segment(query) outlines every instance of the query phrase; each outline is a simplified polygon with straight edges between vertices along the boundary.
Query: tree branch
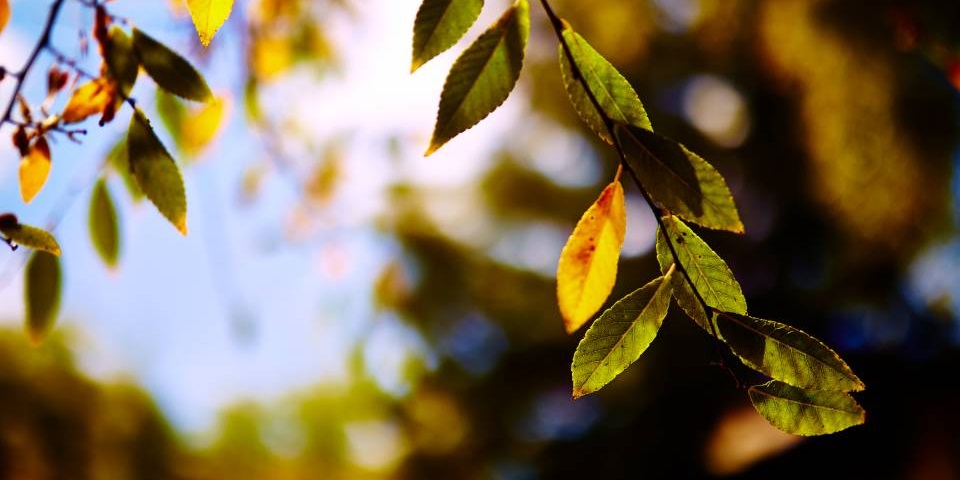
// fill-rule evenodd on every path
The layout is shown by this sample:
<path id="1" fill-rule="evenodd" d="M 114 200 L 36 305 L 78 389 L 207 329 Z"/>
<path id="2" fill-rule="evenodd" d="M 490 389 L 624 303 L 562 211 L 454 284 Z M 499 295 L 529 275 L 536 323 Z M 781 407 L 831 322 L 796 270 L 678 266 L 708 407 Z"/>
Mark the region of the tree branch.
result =
<path id="1" fill-rule="evenodd" d="M 690 287 L 696 299 L 704 311 L 712 334 L 715 338 L 719 338 L 712 316 L 717 311 L 707 303 L 697 288 L 684 265 L 680 263 L 678 254 L 672 240 L 666 232 L 665 224 L 662 218 L 666 213 L 653 199 L 640 180 L 638 175 L 629 162 L 622 146 L 614 131 L 614 122 L 607 114 L 593 92 L 589 87 L 583 74 L 576 62 L 572 51 L 563 34 L 565 28 L 564 22 L 555 12 L 547 0 L 539 0 L 549 20 L 571 69 L 574 79 L 580 83 L 592 105 L 598 113 L 618 155 L 620 167 L 628 173 L 655 217 L 659 231 L 663 233 L 666 242 L 677 269 Z M 729 372 L 739 387 L 741 382 L 732 371 L 724 362 L 722 352 L 718 349 L 720 356 L 720 366 Z"/>
<path id="2" fill-rule="evenodd" d="M 16 100 L 20 93 L 26 78 L 43 49 L 48 46 L 53 27 L 65 0 L 54 0 L 49 11 L 47 20 L 42 33 L 24 66 L 18 73 L 11 74 L 16 80 L 15 88 L 0 120 L 0 124 L 9 122 L 12 120 L 11 116 Z"/>

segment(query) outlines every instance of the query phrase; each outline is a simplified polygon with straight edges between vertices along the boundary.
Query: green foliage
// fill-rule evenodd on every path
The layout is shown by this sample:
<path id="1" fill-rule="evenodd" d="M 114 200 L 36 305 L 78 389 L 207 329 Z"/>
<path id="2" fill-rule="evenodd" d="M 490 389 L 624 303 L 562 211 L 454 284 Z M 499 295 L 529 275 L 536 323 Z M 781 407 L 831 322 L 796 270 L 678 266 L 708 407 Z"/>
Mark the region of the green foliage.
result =
<path id="1" fill-rule="evenodd" d="M 806 390 L 773 380 L 764 384 L 750 388 L 748 393 L 752 403 L 759 413 L 773 425 L 782 430 L 793 434 L 806 436 L 831 434 L 865 422 L 865 410 L 847 393 L 835 391 Z"/>
<path id="2" fill-rule="evenodd" d="M 634 89 L 613 65 L 604 58 L 582 37 L 564 21 L 563 39 L 565 43 L 558 46 L 559 58 L 564 86 L 571 102 L 579 115 L 595 133 L 608 143 L 614 143 L 603 117 L 619 123 L 652 130 L 652 126 L 643 105 Z M 567 47 L 583 79 L 575 74 L 567 57 Z M 593 93 L 604 113 L 600 114 L 588 95 L 587 90 Z"/>
<path id="3" fill-rule="evenodd" d="M 665 275 L 654 280 L 624 297 L 603 313 L 589 328 L 574 353 L 572 367 L 574 398 L 597 391 L 611 381 L 639 358 L 656 336 L 669 308 L 675 269 L 671 268 Z"/>
<path id="4" fill-rule="evenodd" d="M 37 251 L 32 254 L 26 266 L 24 297 L 26 309 L 26 329 L 32 341 L 36 344 L 41 342 L 55 322 L 60 303 L 62 276 L 58 257 L 42 251 Z"/>
<path id="5" fill-rule="evenodd" d="M 60 247 L 55 238 L 49 233 L 39 228 L 19 223 L 15 216 L 11 214 L 4 214 L 0 216 L 0 231 L 7 241 L 33 249 L 50 253 L 54 255 L 60 255 L 61 251 Z"/>
<path id="6" fill-rule="evenodd" d="M 646 129 L 628 125 L 615 124 L 614 133 L 639 178 L 640 182 L 654 200 L 663 208 L 681 218 L 705 227 L 743 233 L 743 228 L 736 206 L 726 182 L 714 167 L 679 143 Z"/>
<path id="7" fill-rule="evenodd" d="M 838 355 L 820 341 L 805 333 L 782 323 L 719 311 L 714 318 L 717 330 L 721 338 L 746 365 L 771 377 L 796 387 L 840 391 L 863 390 L 864 385 Z"/>
<path id="8" fill-rule="evenodd" d="M 411 72 L 415 71 L 421 66 L 436 56 L 453 46 L 467 31 L 476 21 L 480 14 L 483 6 L 483 0 L 424 0 L 418 11 L 414 25 L 413 50 Z"/>
<path id="9" fill-rule="evenodd" d="M 187 206 L 183 181 L 178 167 L 153 130 L 148 119 L 138 109 L 131 119 L 127 139 L 127 146 L 129 165 L 140 189 L 166 218 L 183 234 L 187 234 Z"/>
<path id="10" fill-rule="evenodd" d="M 133 87 L 138 76 L 140 63 L 131 38 L 119 26 L 113 25 L 109 31 L 110 40 L 105 46 L 104 59 L 109 75 L 116 80 L 120 87 L 120 92 L 122 96 L 128 95 Z"/>
<path id="11" fill-rule="evenodd" d="M 136 50 L 143 68 L 158 85 L 165 90 L 186 99 L 197 101 L 209 101 L 212 97 L 212 92 L 200 73 L 187 61 L 174 51 L 134 27 L 133 32 L 133 44 Z"/>
<path id="12" fill-rule="evenodd" d="M 431 154 L 451 139 L 480 122 L 504 102 L 516 84 L 522 67 L 530 25 L 528 0 L 517 0 L 499 19 L 464 51 L 451 68 L 442 91 L 436 125 L 426 155 Z"/>
<path id="13" fill-rule="evenodd" d="M 673 216 L 664 216 L 662 220 L 665 231 L 658 231 L 656 251 L 661 270 L 665 272 L 676 261 L 686 272 L 686 277 L 678 277 L 674 293 L 679 305 L 694 321 L 708 332 L 713 332 L 708 320 L 708 316 L 700 302 L 701 298 L 708 307 L 727 312 L 746 314 L 747 310 L 746 301 L 738 282 L 727 265 L 707 244 L 679 219 Z M 699 298 L 694 293 L 695 288 Z M 671 252 L 670 245 L 674 248 Z"/>
<path id="14" fill-rule="evenodd" d="M 111 268 L 116 267 L 119 256 L 120 241 L 119 236 L 118 218 L 115 206 L 105 179 L 101 178 L 96 184 L 90 201 L 88 221 L 92 242 L 101 259 Z"/>

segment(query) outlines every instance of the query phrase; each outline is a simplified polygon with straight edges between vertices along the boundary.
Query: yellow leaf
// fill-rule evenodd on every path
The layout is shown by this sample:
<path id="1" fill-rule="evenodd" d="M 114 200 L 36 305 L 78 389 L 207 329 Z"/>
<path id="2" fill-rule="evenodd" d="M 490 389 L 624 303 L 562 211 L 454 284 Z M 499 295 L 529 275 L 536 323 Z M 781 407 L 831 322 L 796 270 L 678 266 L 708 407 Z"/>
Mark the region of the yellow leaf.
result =
<path id="1" fill-rule="evenodd" d="M 225 108 L 227 102 L 225 98 L 218 98 L 202 106 L 183 121 L 180 126 L 181 130 L 180 135 L 183 152 L 190 156 L 196 156 L 215 138 L 221 126 Z"/>
<path id="2" fill-rule="evenodd" d="M 64 124 L 76 123 L 82 121 L 88 117 L 102 112 L 115 100 L 115 84 L 106 78 L 98 78 L 82 85 L 74 91 L 61 116 Z"/>
<path id="3" fill-rule="evenodd" d="M 234 1 L 232 0 L 187 0 L 188 7 L 196 29 L 202 44 L 205 47 L 209 45 L 213 37 L 230 15 Z"/>
<path id="4" fill-rule="evenodd" d="M 263 35 L 253 41 L 250 50 L 250 63 L 253 71 L 258 79 L 264 81 L 272 80 L 289 69 L 294 63 L 293 53 L 286 37 L 279 35 Z"/>
<path id="5" fill-rule="evenodd" d="M 25 203 L 30 203 L 35 196 L 41 189 L 44 185 L 48 177 L 51 167 L 51 157 L 49 147 L 47 141 L 41 136 L 32 147 L 28 153 L 21 161 L 19 168 L 19 175 L 21 195 Z"/>
<path id="6" fill-rule="evenodd" d="M 625 235 L 626 225 L 625 200 L 623 190 L 618 179 L 605 188 L 597 200 L 582 216 L 561 253 L 557 274 L 557 284 L 558 302 L 567 332 L 572 333 L 589 320 L 601 307 L 612 290 L 616 277 L 618 259 Z"/>
<path id="7" fill-rule="evenodd" d="M 0 0 L 0 32 L 2 32 L 9 20 L 11 15 L 11 11 L 9 3 L 9 0 Z"/>

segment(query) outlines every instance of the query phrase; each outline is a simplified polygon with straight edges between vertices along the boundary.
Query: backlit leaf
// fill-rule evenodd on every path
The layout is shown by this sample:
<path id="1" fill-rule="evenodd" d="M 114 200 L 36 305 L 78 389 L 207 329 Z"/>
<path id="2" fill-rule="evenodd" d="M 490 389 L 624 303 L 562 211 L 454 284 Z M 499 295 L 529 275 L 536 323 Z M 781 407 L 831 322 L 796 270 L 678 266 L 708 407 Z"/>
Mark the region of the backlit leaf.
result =
<path id="1" fill-rule="evenodd" d="M 93 245 L 103 261 L 110 267 L 116 267 L 119 255 L 119 232 L 117 212 L 105 180 L 101 178 L 95 185 L 90 203 L 88 223 Z"/>
<path id="2" fill-rule="evenodd" d="M 181 131 L 178 136 L 181 140 L 181 148 L 184 153 L 190 156 L 197 156 L 211 143 L 221 129 L 226 103 L 225 99 L 219 98 L 202 105 L 195 112 L 190 112 L 181 125 Z"/>
<path id="3" fill-rule="evenodd" d="M 707 305 L 718 310 L 736 313 L 746 314 L 747 305 L 738 282 L 725 262 L 699 237 L 679 219 L 674 216 L 664 216 L 663 222 L 670 240 L 679 260 L 679 264 L 684 267 L 697 290 Z M 683 275 L 678 272 L 674 277 L 674 295 L 682 309 L 699 325 L 709 333 L 713 333 L 706 314 Z M 663 231 L 659 231 L 656 247 L 657 255 L 662 271 L 666 272 L 674 261 Z"/>
<path id="4" fill-rule="evenodd" d="M 177 147 L 182 149 L 182 141 L 181 134 L 184 128 L 184 120 L 187 115 L 187 110 L 184 102 L 174 95 L 159 88 L 156 93 L 156 106 L 157 112 L 161 121 Z"/>
<path id="5" fill-rule="evenodd" d="M 671 213 L 691 222 L 710 228 L 742 233 L 743 226 L 731 193 L 724 179 L 716 169 L 702 158 L 686 149 L 683 145 L 646 129 L 617 123 L 614 127 L 614 132 L 642 183 L 655 201 Z"/>
<path id="6" fill-rule="evenodd" d="M 0 0 L 0 32 L 2 32 L 9 21 L 11 14 L 11 10 L 9 0 Z"/>
<path id="7" fill-rule="evenodd" d="M 128 96 L 137 78 L 139 70 L 139 60 L 131 39 L 119 26 L 114 25 L 109 31 L 109 37 L 104 60 L 108 68 L 108 73 L 118 83 L 121 96 Z M 122 97 L 117 99 L 122 102 Z"/>
<path id="8" fill-rule="evenodd" d="M 212 98 L 212 94 L 206 82 L 198 71 L 186 60 L 174 51 L 135 28 L 133 28 L 133 44 L 139 56 L 143 68 L 158 85 L 165 90 L 186 99 L 198 101 L 206 101 Z"/>
<path id="9" fill-rule="evenodd" d="M 582 216 L 561 252 L 557 273 L 557 284 L 558 302 L 567 333 L 572 333 L 585 323 L 599 310 L 609 295 L 615 282 L 619 257 L 625 236 L 626 222 L 624 193 L 620 181 L 614 181 L 604 189 L 597 200 Z"/>
<path id="10" fill-rule="evenodd" d="M 513 90 L 521 70 L 530 26 L 528 0 L 518 0 L 502 15 L 500 19 L 471 44 L 455 62 L 448 75 L 442 92 L 437 119 L 430 146 L 424 155 L 430 155 L 452 138 L 475 125 L 501 105 Z"/>
<path id="11" fill-rule="evenodd" d="M 424 0 L 418 11 L 414 25 L 413 53 L 411 71 L 415 71 L 422 65 L 434 57 L 450 48 L 462 37 L 478 18 L 483 6 L 483 0 Z"/>
<path id="12" fill-rule="evenodd" d="M 865 410 L 848 394 L 843 392 L 808 390 L 797 388 L 775 380 L 765 384 L 751 387 L 748 392 L 752 403 L 759 413 L 770 423 L 777 428 L 788 433 L 805 436 L 831 434 L 865 422 Z"/>
<path id="13" fill-rule="evenodd" d="M 778 322 L 760 319 L 738 314 L 718 312 L 715 318 L 716 327 L 721 338 L 746 365 L 775 379 L 797 387 L 821 390 L 844 391 L 863 391 L 864 385 L 843 360 L 831 349 L 815 338 L 800 330 Z"/>
<path id="14" fill-rule="evenodd" d="M 564 41 L 569 48 L 578 69 L 584 78 L 577 78 L 572 68 L 563 45 L 558 46 L 563 82 L 568 95 L 575 109 L 588 126 L 605 141 L 612 144 L 613 140 L 608 132 L 603 119 L 590 99 L 584 86 L 584 82 L 610 120 L 627 125 L 632 125 L 650 130 L 652 127 L 644 108 L 635 90 L 616 68 L 603 57 L 580 35 L 565 24 L 563 35 Z"/>
<path id="15" fill-rule="evenodd" d="M 0 227 L 0 231 L 7 239 L 11 240 L 16 244 L 37 250 L 44 251 L 56 255 L 60 255 L 61 251 L 60 247 L 54 237 L 49 233 L 39 228 L 14 222 L 4 222 Z"/>
<path id="16" fill-rule="evenodd" d="M 183 234 L 187 234 L 186 212 L 187 206 L 183 181 L 179 170 L 175 162 L 154 132 L 149 121 L 138 109 L 131 119 L 127 140 L 127 147 L 130 167 L 141 190 L 167 219 Z"/>
<path id="17" fill-rule="evenodd" d="M 59 258 L 46 252 L 39 251 L 32 254 L 25 268 L 24 293 L 25 299 L 26 329 L 31 340 L 36 344 L 40 343 L 49 331 L 55 322 L 59 308 L 61 293 L 61 271 Z"/>
<path id="18" fill-rule="evenodd" d="M 145 197 L 137 184 L 130 167 L 129 157 L 126 148 L 126 136 L 121 136 L 118 140 L 106 155 L 106 162 L 122 179 L 131 197 L 134 202 L 139 202 Z"/>
<path id="19" fill-rule="evenodd" d="M 228 18 L 231 12 L 234 0 L 187 0 L 188 7 L 197 32 L 201 42 L 204 47 L 208 46 L 216 33 Z"/>
<path id="20" fill-rule="evenodd" d="M 578 346 L 572 362 L 573 396 L 577 398 L 599 390 L 637 360 L 654 339 L 667 313 L 671 296 L 673 268 L 664 276 L 656 279 L 619 300 L 593 323 Z"/>
<path id="21" fill-rule="evenodd" d="M 21 195 L 25 203 L 30 203 L 35 196 L 42 188 L 46 182 L 51 168 L 51 155 L 48 143 L 44 137 L 39 137 L 30 149 L 27 155 L 21 159 L 19 167 L 19 182 Z"/>
<path id="22" fill-rule="evenodd" d="M 66 107 L 61 115 L 62 121 L 66 124 L 76 123 L 82 121 L 88 117 L 103 112 L 114 100 L 115 84 L 108 79 L 102 77 L 83 84 L 74 91 Z"/>

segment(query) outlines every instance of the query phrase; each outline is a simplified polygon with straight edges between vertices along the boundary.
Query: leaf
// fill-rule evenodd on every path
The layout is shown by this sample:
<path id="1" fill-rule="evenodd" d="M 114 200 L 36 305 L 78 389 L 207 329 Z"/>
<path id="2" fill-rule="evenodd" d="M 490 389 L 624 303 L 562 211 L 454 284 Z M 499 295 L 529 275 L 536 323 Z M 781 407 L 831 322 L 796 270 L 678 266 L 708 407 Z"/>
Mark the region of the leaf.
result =
<path id="1" fill-rule="evenodd" d="M 107 66 L 107 73 L 118 83 L 121 96 L 117 101 L 123 101 L 123 97 L 128 96 L 136 81 L 139 70 L 139 60 L 131 39 L 119 26 L 114 25 L 109 31 L 109 41 L 105 50 L 104 62 Z"/>
<path id="2" fill-rule="evenodd" d="M 156 106 L 157 112 L 161 121 L 173 140 L 176 146 L 181 149 L 183 144 L 182 133 L 184 129 L 184 120 L 187 115 L 187 110 L 184 102 L 174 95 L 159 89 L 156 93 Z"/>
<path id="3" fill-rule="evenodd" d="M 41 251 L 32 254 L 26 266 L 24 291 L 26 320 L 26 328 L 31 341 L 37 344 L 41 342 L 54 323 L 59 309 L 61 293 L 61 269 L 58 257 Z"/>
<path id="4" fill-rule="evenodd" d="M 558 302 L 567 333 L 572 333 L 580 327 L 598 311 L 609 295 L 615 282 L 619 257 L 625 236 L 626 222 L 624 193 L 620 181 L 614 181 L 605 188 L 595 202 L 582 216 L 561 252 L 557 272 L 557 286 Z"/>
<path id="5" fill-rule="evenodd" d="M 15 221 L 5 222 L 0 227 L 0 232 L 8 239 L 20 245 L 37 250 L 46 252 L 56 255 L 60 255 L 61 251 L 60 247 L 54 237 L 49 233 L 39 228 L 19 223 Z"/>
<path id="6" fill-rule="evenodd" d="M 183 181 L 177 165 L 155 134 L 148 119 L 138 109 L 132 117 L 128 132 L 127 145 L 129 164 L 140 189 L 157 208 L 183 235 L 187 235 L 186 214 L 187 206 Z"/>
<path id="7" fill-rule="evenodd" d="M 142 66 L 160 87 L 169 92 L 186 99 L 198 101 L 206 101 L 212 98 L 212 92 L 200 73 L 186 60 L 174 51 L 135 28 L 133 28 L 133 44 L 139 56 Z"/>
<path id="8" fill-rule="evenodd" d="M 563 82 L 569 98 L 575 109 L 584 122 L 607 143 L 614 144 L 610 135 L 602 117 L 589 97 L 585 85 L 600 105 L 607 118 L 620 123 L 652 130 L 652 126 L 645 110 L 635 90 L 616 68 L 603 57 L 582 37 L 564 22 L 563 40 L 569 48 L 577 68 L 584 78 L 578 78 L 573 70 L 563 44 L 558 46 Z"/>
<path id="9" fill-rule="evenodd" d="M 615 378 L 640 357 L 654 339 L 667 313 L 671 296 L 673 268 L 665 276 L 660 277 L 624 297 L 603 313 L 590 327 L 576 349 L 571 367 L 573 379 L 573 397 L 577 398 L 597 391 Z"/>
<path id="10" fill-rule="evenodd" d="M 483 7 L 483 0 L 424 0 L 419 8 L 414 25 L 413 50 L 411 72 L 415 71 L 422 65 L 454 45 L 476 21 Z"/>
<path id="11" fill-rule="evenodd" d="M 44 137 L 39 137 L 31 148 L 26 156 L 22 158 L 19 167 L 19 182 L 21 195 L 25 203 L 30 203 L 47 181 L 51 167 L 51 155 L 48 143 Z"/>
<path id="12" fill-rule="evenodd" d="M 528 0 L 518 0 L 502 15 L 500 19 L 471 44 L 455 62 L 448 75 L 441 96 L 437 119 L 430 145 L 425 155 L 430 155 L 451 139 L 475 125 L 500 106 L 507 98 L 517 82 L 523 62 L 525 49 L 530 27 Z"/>
<path id="13" fill-rule="evenodd" d="M 815 338 L 800 330 L 778 322 L 718 311 L 715 320 L 717 331 L 721 338 L 746 365 L 775 379 L 800 388 L 837 391 L 859 391 L 864 389 L 864 385 L 843 360 L 831 349 Z"/>
<path id="14" fill-rule="evenodd" d="M 143 200 L 144 195 L 132 173 L 126 147 L 126 136 L 121 136 L 118 140 L 106 155 L 106 162 L 122 179 L 131 197 L 134 202 L 139 202 Z"/>
<path id="15" fill-rule="evenodd" d="M 742 233 L 744 229 L 731 193 L 724 179 L 714 167 L 679 143 L 646 129 L 617 123 L 614 127 L 614 133 L 643 185 L 655 201 L 671 213 L 691 222 L 710 228 Z"/>
<path id="16" fill-rule="evenodd" d="M 114 92 L 115 86 L 109 79 L 101 77 L 83 84 L 74 91 L 66 107 L 61 115 L 62 121 L 66 124 L 76 123 L 82 121 L 88 117 L 102 112 L 113 102 L 115 97 Z"/>
<path id="17" fill-rule="evenodd" d="M 187 0 L 187 4 L 194 24 L 202 45 L 207 47 L 218 30 L 223 25 L 230 15 L 234 1 L 232 0 Z"/>
<path id="18" fill-rule="evenodd" d="M 2 32 L 6 26 L 10 19 L 11 15 L 11 10 L 9 0 L 0 0 L 0 32 Z"/>
<path id="19" fill-rule="evenodd" d="M 215 99 L 201 106 L 198 110 L 191 112 L 189 117 L 181 125 L 181 131 L 179 135 L 182 143 L 181 148 L 184 153 L 193 157 L 197 156 L 213 141 L 220 129 L 224 115 L 226 99 Z"/>
<path id="20" fill-rule="evenodd" d="M 91 199 L 88 222 L 93 244 L 101 259 L 111 268 L 117 265 L 119 254 L 119 232 L 117 212 L 105 180 L 101 178 L 95 185 Z"/>
<path id="21" fill-rule="evenodd" d="M 662 220 L 678 258 L 679 264 L 683 266 L 700 295 L 708 306 L 722 311 L 746 314 L 747 306 L 739 284 L 728 266 L 712 249 L 685 224 L 674 216 L 665 216 Z M 702 306 L 683 275 L 678 274 L 674 276 L 674 295 L 681 308 L 699 325 L 709 333 L 713 332 Z M 674 260 L 663 231 L 659 231 L 656 247 L 658 260 L 662 271 L 666 272 Z"/>
<path id="22" fill-rule="evenodd" d="M 805 436 L 832 434 L 865 422 L 865 410 L 848 394 L 843 392 L 803 390 L 774 380 L 767 383 L 751 387 L 748 392 L 751 401 L 756 409 L 770 424 L 787 433 Z"/>

